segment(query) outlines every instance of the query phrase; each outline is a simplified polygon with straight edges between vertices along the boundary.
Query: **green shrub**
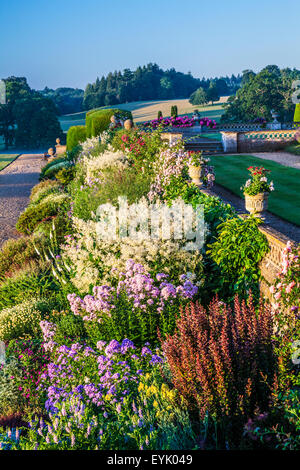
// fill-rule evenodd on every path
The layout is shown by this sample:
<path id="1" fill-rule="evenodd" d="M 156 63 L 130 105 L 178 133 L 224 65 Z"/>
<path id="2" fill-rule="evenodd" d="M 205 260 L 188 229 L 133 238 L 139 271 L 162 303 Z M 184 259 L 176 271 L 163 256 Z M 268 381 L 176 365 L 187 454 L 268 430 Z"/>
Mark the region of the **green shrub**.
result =
<path id="1" fill-rule="evenodd" d="M 294 122 L 296 123 L 300 123 L 300 103 L 299 103 L 297 104 L 296 104 L 294 116 Z"/>
<path id="2" fill-rule="evenodd" d="M 56 343 L 61 345 L 72 344 L 80 341 L 86 335 L 83 321 L 81 317 L 72 314 L 63 312 L 55 319 L 57 328 L 54 340 Z"/>
<path id="3" fill-rule="evenodd" d="M 163 116 L 162 111 L 159 110 L 158 113 L 158 117 L 157 118 L 158 120 L 162 118 Z"/>
<path id="4" fill-rule="evenodd" d="M 48 180 L 43 180 L 32 188 L 30 196 L 30 202 L 36 202 L 36 201 L 38 197 L 38 193 L 41 191 L 43 191 L 50 188 L 55 188 L 61 185 L 56 181 Z"/>
<path id="5" fill-rule="evenodd" d="M 34 267 L 30 267 L 19 272 L 12 278 L 8 278 L 0 284 L 0 310 L 7 307 L 11 307 L 17 304 L 21 303 L 25 300 L 29 300 L 33 298 L 47 298 L 53 302 L 53 308 L 60 304 L 60 297 L 56 303 L 56 298 L 59 293 L 59 289 L 58 285 L 55 281 L 48 264 L 42 263 L 40 261 L 40 264 Z"/>
<path id="6" fill-rule="evenodd" d="M 258 229 L 259 220 L 255 217 L 249 217 L 245 219 L 237 217 L 226 221 L 218 225 L 216 241 L 207 247 L 211 248 L 207 252 L 218 267 L 218 277 L 220 281 L 220 288 L 223 296 L 232 297 L 237 293 L 245 296 L 250 288 L 256 296 L 259 296 L 259 282 L 260 276 L 259 263 L 263 257 L 269 250 L 267 239 Z"/>
<path id="7" fill-rule="evenodd" d="M 146 196 L 150 189 L 151 179 L 149 175 L 136 171 L 134 168 L 130 167 L 124 170 L 116 168 L 106 169 L 103 173 L 105 174 L 105 178 L 99 187 L 90 187 L 86 186 L 80 189 L 81 183 L 80 179 L 76 181 L 72 180 L 70 187 L 71 194 L 74 201 L 73 212 L 74 215 L 85 220 L 90 220 L 92 212 L 96 213 L 98 206 L 109 202 L 116 205 L 118 201 L 118 196 L 126 196 L 129 204 L 139 201 L 141 197 Z"/>
<path id="8" fill-rule="evenodd" d="M 12 377 L 21 380 L 22 373 L 15 358 L 10 358 L 6 363 L 0 366 L 0 416 L 3 415 L 7 416 L 19 410 L 20 392 L 16 384 L 16 380 L 12 380 Z"/>
<path id="9" fill-rule="evenodd" d="M 82 125 L 78 125 L 80 126 L 71 126 L 68 131 L 67 134 L 67 151 L 71 151 L 75 148 L 81 143 L 85 141 L 87 136 L 87 131 L 86 126 Z"/>
<path id="10" fill-rule="evenodd" d="M 45 170 L 43 173 L 41 173 L 40 179 L 46 178 L 50 179 L 56 177 L 56 175 L 60 170 L 65 168 L 69 168 L 73 166 L 73 163 L 66 159 L 64 161 L 58 162 Z"/>
<path id="11" fill-rule="evenodd" d="M 172 117 L 176 118 L 178 115 L 178 109 L 176 105 L 175 105 L 171 107 L 171 117 Z"/>
<path id="12" fill-rule="evenodd" d="M 61 169 L 56 175 L 56 179 L 61 183 L 64 185 L 68 185 L 74 178 L 76 173 L 75 167 L 73 166 L 70 167 Z"/>
<path id="13" fill-rule="evenodd" d="M 99 135 L 109 127 L 111 116 L 115 115 L 121 119 L 125 120 L 128 119 L 133 119 L 130 111 L 123 110 L 117 109 L 104 109 L 100 110 L 93 110 L 87 113 L 86 118 L 86 137 L 94 137 Z"/>
<path id="14" fill-rule="evenodd" d="M 32 233 L 39 223 L 45 219 L 57 216 L 58 213 L 66 213 L 69 208 L 70 203 L 70 199 L 67 194 L 63 193 L 64 194 L 51 194 L 46 197 L 40 203 L 36 204 L 32 204 L 28 206 L 25 210 L 20 216 L 16 225 L 16 227 L 19 232 L 27 235 Z"/>
<path id="15" fill-rule="evenodd" d="M 45 313 L 49 306 L 46 301 L 34 299 L 32 300 L 28 300 L 9 308 L 5 308 L 0 311 L 0 341 L 8 341 L 22 337 L 26 335 L 36 335 L 40 332 L 39 324 L 43 317 L 43 313 Z"/>
<path id="16" fill-rule="evenodd" d="M 11 277 L 15 272 L 20 270 L 29 265 L 33 265 L 37 263 L 39 258 L 35 248 L 41 249 L 45 245 L 46 241 L 41 237 L 35 235 L 30 237 L 22 237 L 18 239 L 11 239 L 6 241 L 3 245 L 0 252 L 0 282 L 7 277 Z"/>
<path id="17" fill-rule="evenodd" d="M 71 163 L 70 159 L 68 157 L 57 157 L 55 158 L 42 168 L 40 176 L 40 180 L 43 180 L 45 176 L 46 173 L 53 167 L 61 163 Z"/>

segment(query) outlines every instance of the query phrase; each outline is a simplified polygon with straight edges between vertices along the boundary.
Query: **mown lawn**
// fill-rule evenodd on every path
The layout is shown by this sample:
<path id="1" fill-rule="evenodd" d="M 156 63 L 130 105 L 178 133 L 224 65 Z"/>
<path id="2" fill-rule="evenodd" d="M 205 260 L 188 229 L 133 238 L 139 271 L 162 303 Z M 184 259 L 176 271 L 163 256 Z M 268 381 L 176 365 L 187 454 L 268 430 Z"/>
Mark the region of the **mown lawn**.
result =
<path id="1" fill-rule="evenodd" d="M 3 169 L 16 158 L 18 154 L 0 154 L 0 172 Z"/>
<path id="2" fill-rule="evenodd" d="M 281 165 L 272 161 L 267 161 L 253 156 L 237 155 L 222 155 L 218 156 L 211 156 L 211 164 L 214 165 L 216 174 L 216 182 L 231 191 L 238 196 L 243 197 L 240 188 L 248 178 L 248 173 L 247 168 L 250 166 L 263 166 L 271 171 L 270 178 L 274 181 L 275 191 L 269 195 L 269 211 L 278 216 L 288 221 L 300 226 L 300 170 Z"/>

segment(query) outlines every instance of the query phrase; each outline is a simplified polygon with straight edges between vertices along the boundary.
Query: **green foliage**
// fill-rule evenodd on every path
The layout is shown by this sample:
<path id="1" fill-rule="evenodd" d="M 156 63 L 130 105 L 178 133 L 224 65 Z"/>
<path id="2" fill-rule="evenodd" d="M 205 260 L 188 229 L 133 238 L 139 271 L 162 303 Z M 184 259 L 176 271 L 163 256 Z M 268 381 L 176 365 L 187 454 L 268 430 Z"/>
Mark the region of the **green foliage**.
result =
<path id="1" fill-rule="evenodd" d="M 79 342 L 86 336 L 83 319 L 79 316 L 74 316 L 73 314 L 66 312 L 60 312 L 55 318 L 57 328 L 54 339 L 55 342 L 60 345 L 67 345 Z"/>
<path id="2" fill-rule="evenodd" d="M 56 138 L 63 138 L 63 133 L 57 118 L 57 109 L 55 105 L 52 101 L 36 91 L 30 89 L 25 77 L 10 77 L 5 80 L 7 96 L 7 105 L 0 105 L 0 135 L 4 136 L 6 146 L 14 142 L 20 148 L 35 148 L 48 147 L 54 144 Z"/>
<path id="3" fill-rule="evenodd" d="M 208 97 L 207 93 L 203 87 L 201 87 L 196 90 L 196 91 L 192 93 L 190 97 L 189 102 L 194 105 L 203 105 L 207 103 L 208 101 Z"/>
<path id="4" fill-rule="evenodd" d="M 50 180 L 45 180 L 34 186 L 31 192 L 30 198 L 30 202 L 35 204 L 39 203 L 39 202 L 50 194 L 53 193 L 57 193 L 61 192 L 62 188 L 60 183 L 56 181 Z"/>
<path id="5" fill-rule="evenodd" d="M 12 380 L 12 377 L 21 380 L 22 374 L 17 362 L 17 360 L 13 358 L 9 358 L 6 363 L 0 365 L 0 416 L 8 416 L 12 413 L 19 411 L 20 407 L 20 391 L 19 391 L 15 380 Z"/>
<path id="6" fill-rule="evenodd" d="M 56 179 L 65 186 L 67 185 L 74 179 L 76 171 L 74 166 L 70 167 L 61 169 L 56 175 Z"/>
<path id="7" fill-rule="evenodd" d="M 59 111 L 59 114 L 71 114 L 80 112 L 82 109 L 82 105 L 84 93 L 84 90 L 67 87 L 61 87 L 54 90 L 46 87 L 40 93 L 45 97 L 51 99 L 55 104 Z"/>
<path id="8" fill-rule="evenodd" d="M 276 66 L 267 66 L 257 74 L 251 71 L 247 71 L 243 80 L 241 88 L 237 91 L 236 96 L 231 98 L 224 106 L 226 110 L 221 119 L 225 122 L 235 121 L 248 122 L 257 118 L 263 118 L 267 120 L 271 120 L 271 112 L 274 108 L 280 115 L 281 121 L 292 121 L 294 113 L 294 106 L 291 98 L 293 93 L 292 82 L 300 77 L 300 71 L 288 69 L 280 69 Z"/>
<path id="9" fill-rule="evenodd" d="M 269 249 L 267 239 L 258 229 L 259 222 L 256 217 L 251 217 L 244 219 L 238 218 L 229 219 L 219 225 L 217 231 L 217 237 L 216 241 L 208 246 L 207 253 L 218 266 L 221 286 L 222 291 L 227 293 L 228 297 L 232 296 L 237 293 L 244 295 L 251 289 L 256 295 L 260 293 L 258 284 L 260 277 L 260 273 L 258 264 Z"/>
<path id="10" fill-rule="evenodd" d="M 285 148 L 285 151 L 295 155 L 299 155 L 300 157 L 300 144 L 293 144 L 295 145 L 291 145 Z"/>
<path id="11" fill-rule="evenodd" d="M 86 126 L 80 125 L 76 126 L 71 126 L 68 131 L 67 136 L 67 151 L 71 151 L 81 143 L 85 141 L 87 136 L 87 130 Z"/>
<path id="12" fill-rule="evenodd" d="M 13 275 L 18 271 L 28 266 L 34 266 L 38 260 L 38 256 L 35 247 L 41 248 L 45 242 L 42 237 L 36 236 L 29 237 L 23 237 L 16 239 L 7 240 L 3 245 L 0 252 L 0 282 L 7 277 L 7 278 Z"/>
<path id="13" fill-rule="evenodd" d="M 130 204 L 138 201 L 141 197 L 146 196 L 149 191 L 151 182 L 151 178 L 147 173 L 143 174 L 132 167 L 123 170 L 112 168 L 103 171 L 105 177 L 101 185 L 91 188 L 87 186 L 82 188 L 82 183 L 80 179 L 72 181 L 70 185 L 70 191 L 74 202 L 73 209 L 74 216 L 87 220 L 91 219 L 93 211 L 95 214 L 99 205 L 109 202 L 117 206 L 119 196 L 125 196 Z"/>
<path id="14" fill-rule="evenodd" d="M 56 157 L 48 163 L 41 169 L 40 180 L 43 180 L 47 174 L 49 178 L 53 176 L 51 173 L 51 169 L 52 167 L 56 167 L 56 165 L 63 164 L 63 166 L 66 165 L 70 164 L 70 159 L 67 157 L 63 157 L 65 156 L 61 157 Z M 52 173 L 55 174 L 55 171 Z"/>
<path id="15" fill-rule="evenodd" d="M 299 124 L 300 122 L 300 103 L 299 103 L 297 104 L 296 104 L 294 116 L 294 122 Z"/>
<path id="16" fill-rule="evenodd" d="M 157 118 L 158 120 L 161 119 L 163 116 L 162 111 L 161 112 L 159 109 Z"/>
<path id="17" fill-rule="evenodd" d="M 177 105 L 173 105 L 171 108 L 171 117 L 172 117 L 176 118 L 178 115 L 178 110 Z"/>
<path id="18" fill-rule="evenodd" d="M 156 308 L 147 308 L 147 312 L 133 308 L 132 303 L 125 294 L 120 294 L 116 300 L 116 304 L 115 308 L 111 310 L 110 315 L 104 314 L 100 323 L 85 321 L 85 328 L 88 336 L 93 345 L 96 346 L 97 342 L 104 339 L 108 342 L 112 338 L 121 341 L 125 338 L 130 338 L 136 345 L 141 347 L 147 342 L 156 347 L 159 343 L 157 333 L 160 332 L 161 338 L 165 338 L 169 334 L 173 333 L 179 312 L 180 301 L 176 300 L 173 305 L 166 305 L 160 314 Z"/>
<path id="19" fill-rule="evenodd" d="M 23 302 L 12 307 L 2 309 L 0 312 L 0 341 L 5 341 L 7 342 L 13 339 L 21 338 L 27 335 L 35 336 L 40 332 L 39 324 L 42 319 L 43 315 L 49 307 L 49 305 L 46 301 L 42 300 L 31 299 Z"/>
<path id="20" fill-rule="evenodd" d="M 129 119 L 133 119 L 130 111 L 123 110 L 115 108 L 117 109 L 109 109 L 93 110 L 87 113 L 86 118 L 86 133 L 87 137 L 92 137 L 99 136 L 103 131 L 107 130 L 110 124 L 110 120 L 113 115 L 118 117 L 123 120 Z"/>
<path id="21" fill-rule="evenodd" d="M 68 210 L 70 205 L 70 199 L 67 194 L 63 193 L 58 195 L 52 194 L 49 195 L 38 204 L 32 204 L 28 206 L 25 210 L 20 216 L 16 225 L 16 227 L 19 232 L 27 235 L 32 233 L 39 223 L 45 219 L 54 217 L 61 213 L 65 213 L 65 215 Z"/>
<path id="22" fill-rule="evenodd" d="M 46 265 L 40 265 L 36 267 L 21 271 L 12 278 L 8 278 L 0 284 L 0 310 L 7 307 L 12 307 L 17 304 L 21 303 L 25 300 L 29 300 L 33 298 L 49 298 L 53 296 L 55 298 L 57 294 L 58 287 L 54 280 L 50 270 Z"/>

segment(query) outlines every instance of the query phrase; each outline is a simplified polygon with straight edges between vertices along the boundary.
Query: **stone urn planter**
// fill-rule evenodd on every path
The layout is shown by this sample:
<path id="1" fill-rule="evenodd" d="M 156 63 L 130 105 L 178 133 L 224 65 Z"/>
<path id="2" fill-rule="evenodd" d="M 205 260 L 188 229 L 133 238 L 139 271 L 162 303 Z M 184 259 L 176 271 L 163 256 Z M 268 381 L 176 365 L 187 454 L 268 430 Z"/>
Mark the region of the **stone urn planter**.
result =
<path id="1" fill-rule="evenodd" d="M 203 182 L 201 180 L 202 171 L 202 167 L 200 164 L 199 166 L 189 165 L 188 167 L 188 171 L 189 175 L 191 178 L 193 183 L 199 186 L 203 186 Z"/>
<path id="2" fill-rule="evenodd" d="M 133 123 L 131 119 L 127 119 L 126 121 L 125 119 L 124 126 L 125 130 L 131 130 L 133 127 Z"/>
<path id="3" fill-rule="evenodd" d="M 254 196 L 251 196 L 245 193 L 244 192 L 245 200 L 245 204 L 246 210 L 250 212 L 250 214 L 254 214 L 260 217 L 264 214 L 268 207 L 268 194 L 269 193 L 265 192 L 264 193 L 260 193 Z"/>

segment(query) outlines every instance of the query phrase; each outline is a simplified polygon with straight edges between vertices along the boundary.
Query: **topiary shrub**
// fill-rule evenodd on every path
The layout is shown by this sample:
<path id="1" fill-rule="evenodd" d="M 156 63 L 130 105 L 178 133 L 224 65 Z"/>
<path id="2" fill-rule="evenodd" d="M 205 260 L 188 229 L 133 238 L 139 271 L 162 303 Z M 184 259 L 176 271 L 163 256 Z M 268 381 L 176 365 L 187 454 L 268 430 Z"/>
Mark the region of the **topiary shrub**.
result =
<path id="1" fill-rule="evenodd" d="M 88 138 L 98 136 L 109 127 L 111 117 L 114 115 L 123 120 L 130 119 L 132 120 L 132 113 L 126 110 L 122 110 L 115 108 L 117 109 L 111 109 L 93 110 L 87 113 L 86 118 L 86 134 Z"/>
<path id="2" fill-rule="evenodd" d="M 163 116 L 162 111 L 158 111 L 158 115 L 157 119 L 160 120 L 162 117 L 163 119 Z"/>
<path id="3" fill-rule="evenodd" d="M 298 125 L 300 126 L 300 103 L 296 104 L 296 106 L 294 116 L 294 122 L 299 124 Z"/>
<path id="4" fill-rule="evenodd" d="M 55 195 L 51 194 L 44 199 L 38 204 L 33 204 L 28 206 L 25 210 L 20 216 L 16 225 L 16 229 L 21 233 L 28 235 L 32 233 L 39 223 L 45 219 L 50 218 L 56 216 L 60 212 L 66 213 L 69 208 L 70 204 L 70 197 L 64 193 Z"/>
<path id="5" fill-rule="evenodd" d="M 172 117 L 176 118 L 178 115 L 178 109 L 176 105 L 173 105 L 171 108 L 171 117 Z"/>
<path id="6" fill-rule="evenodd" d="M 79 144 L 85 141 L 87 136 L 87 131 L 86 126 L 82 125 L 78 125 L 80 126 L 71 126 L 68 131 L 67 134 L 67 150 L 70 151 L 74 148 Z"/>

